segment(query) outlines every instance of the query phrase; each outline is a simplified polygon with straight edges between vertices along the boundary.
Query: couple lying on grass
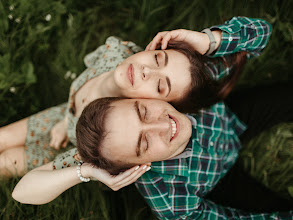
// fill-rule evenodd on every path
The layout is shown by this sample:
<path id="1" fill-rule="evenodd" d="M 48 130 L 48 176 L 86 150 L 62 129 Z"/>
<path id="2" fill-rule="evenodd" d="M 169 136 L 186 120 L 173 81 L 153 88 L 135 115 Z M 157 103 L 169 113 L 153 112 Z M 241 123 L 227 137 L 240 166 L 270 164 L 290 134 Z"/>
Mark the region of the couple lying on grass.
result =
<path id="1" fill-rule="evenodd" d="M 158 217 L 164 219 L 196 219 L 209 218 L 213 219 L 242 218 L 252 219 L 287 218 L 292 216 L 293 211 L 264 213 L 255 213 L 233 209 L 233 202 L 227 207 L 215 203 L 208 199 L 212 190 L 232 167 L 237 158 L 241 145 L 257 135 L 262 131 L 278 123 L 292 121 L 292 105 L 288 94 L 292 94 L 290 83 L 240 91 L 229 94 L 239 75 L 246 59 L 258 55 L 267 44 L 271 31 L 271 26 L 263 20 L 240 17 L 235 17 L 221 25 L 214 26 L 201 32 L 182 30 L 159 32 L 143 52 L 133 42 L 124 42 L 114 37 L 109 37 L 105 44 L 84 58 L 87 68 L 72 84 L 68 103 L 44 111 L 28 118 L 4 127 L 0 129 L 1 141 L 1 174 L 6 176 L 26 174 L 15 187 L 12 196 L 22 203 L 43 204 L 51 201 L 67 189 L 79 183 L 94 180 L 102 182 L 114 190 L 119 189 L 135 182 L 138 189 Z"/>

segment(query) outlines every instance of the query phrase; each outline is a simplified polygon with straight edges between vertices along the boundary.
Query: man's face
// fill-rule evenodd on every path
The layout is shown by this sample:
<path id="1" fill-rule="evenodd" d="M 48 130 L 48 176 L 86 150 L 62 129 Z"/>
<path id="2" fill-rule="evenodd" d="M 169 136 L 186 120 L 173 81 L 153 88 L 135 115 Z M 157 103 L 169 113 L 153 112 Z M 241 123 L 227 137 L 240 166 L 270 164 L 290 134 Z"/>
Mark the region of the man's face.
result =
<path id="1" fill-rule="evenodd" d="M 127 99 L 125 100 L 117 101 L 112 104 L 113 107 L 107 117 L 106 124 L 106 130 L 107 134 L 102 149 L 102 154 L 108 159 L 118 162 L 137 164 L 141 164 L 156 161 L 166 160 L 178 155 L 184 150 L 191 136 L 191 123 L 189 119 L 166 102 L 158 100 L 146 99 Z"/>

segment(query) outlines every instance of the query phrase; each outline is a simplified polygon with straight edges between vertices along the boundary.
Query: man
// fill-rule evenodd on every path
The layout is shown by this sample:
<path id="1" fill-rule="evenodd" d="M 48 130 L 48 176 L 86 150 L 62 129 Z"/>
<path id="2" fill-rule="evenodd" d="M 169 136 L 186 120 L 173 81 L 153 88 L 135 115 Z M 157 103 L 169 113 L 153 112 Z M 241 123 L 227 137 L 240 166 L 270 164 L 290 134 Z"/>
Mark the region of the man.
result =
<path id="1" fill-rule="evenodd" d="M 233 209 L 220 206 L 204 198 L 235 163 L 241 145 L 238 136 L 247 128 L 227 107 L 224 103 L 218 103 L 207 110 L 201 111 L 196 115 L 184 115 L 180 113 L 167 103 L 157 100 L 135 99 L 107 99 L 94 101 L 86 108 L 77 126 L 78 149 L 83 159 L 114 174 L 138 164 L 152 162 L 152 170 L 144 174 L 135 184 L 157 216 L 163 219 L 199 219 L 206 218 L 215 219 L 240 218 L 254 219 L 281 218 L 292 217 L 293 212 L 282 214 L 278 213 L 266 214 L 257 214 L 247 213 Z M 242 98 L 238 95 L 235 100 L 239 100 L 235 108 L 243 109 L 241 101 L 250 109 L 264 94 L 272 100 L 271 91 L 278 91 L 271 87 L 256 91 L 251 89 L 242 93 Z M 254 135 L 266 127 L 270 126 L 279 121 L 273 118 L 268 119 L 265 108 L 262 113 L 263 117 L 259 117 L 260 122 L 268 121 L 262 125 L 254 119 L 249 125 L 255 124 Z M 292 120 L 292 114 L 287 116 L 275 114 L 282 120 L 288 121 Z M 98 130 L 88 125 L 104 124 L 104 131 Z M 84 134 L 92 131 L 99 136 L 90 139 Z M 102 107 L 107 109 L 103 114 L 96 109 Z M 288 87 L 279 87 L 279 91 L 283 88 L 283 92 L 288 92 Z M 90 159 L 92 154 L 99 155 L 100 159 L 94 158 Z M 279 98 L 281 103 L 286 104 L 285 99 Z M 252 136 L 251 132 L 246 132 L 244 136 Z M 255 115 L 250 111 L 249 118 Z M 271 112 L 270 106 L 266 105 Z M 249 102 L 254 104 L 248 106 Z M 249 97 L 246 101 L 244 97 Z"/>

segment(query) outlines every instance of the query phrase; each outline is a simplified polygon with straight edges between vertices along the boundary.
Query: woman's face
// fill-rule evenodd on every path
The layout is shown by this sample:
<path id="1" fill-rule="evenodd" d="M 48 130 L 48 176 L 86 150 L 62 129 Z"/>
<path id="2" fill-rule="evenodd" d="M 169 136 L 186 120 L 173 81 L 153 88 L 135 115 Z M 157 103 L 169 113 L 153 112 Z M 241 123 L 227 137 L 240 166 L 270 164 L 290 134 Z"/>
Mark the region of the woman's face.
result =
<path id="1" fill-rule="evenodd" d="M 169 101 L 177 101 L 184 97 L 186 91 L 190 88 L 191 82 L 191 74 L 189 70 L 190 64 L 188 58 L 181 53 L 174 50 L 158 50 L 154 51 L 144 51 L 131 56 L 118 65 L 114 72 L 114 79 L 122 94 L 122 96 L 132 98 L 151 98 Z"/>

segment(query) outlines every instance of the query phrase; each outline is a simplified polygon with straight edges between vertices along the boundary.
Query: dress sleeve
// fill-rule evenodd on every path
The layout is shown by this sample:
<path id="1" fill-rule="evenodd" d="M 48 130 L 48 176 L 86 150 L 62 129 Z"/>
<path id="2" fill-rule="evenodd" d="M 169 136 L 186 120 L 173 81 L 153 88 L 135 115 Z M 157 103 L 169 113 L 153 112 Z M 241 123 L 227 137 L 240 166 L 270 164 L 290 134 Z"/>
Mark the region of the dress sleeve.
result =
<path id="1" fill-rule="evenodd" d="M 108 37 L 104 45 L 99 46 L 96 50 L 86 55 L 84 59 L 84 64 L 85 62 L 86 67 L 93 67 L 97 64 L 99 60 L 105 58 L 105 56 L 110 57 L 115 57 L 120 54 L 124 54 L 125 52 L 126 57 L 123 58 L 127 58 L 127 56 L 128 56 L 138 52 L 142 51 L 142 48 L 130 41 L 123 41 L 119 38 L 114 36 L 109 36 L 111 37 Z"/>
<path id="2" fill-rule="evenodd" d="M 248 59 L 260 55 L 262 51 L 266 46 L 272 31 L 272 26 L 267 22 L 261 19 L 257 19 L 244 17 L 234 17 L 221 25 L 212 26 L 210 29 L 213 30 L 222 30 L 220 46 L 217 49 L 209 58 L 205 65 L 207 70 L 214 79 L 218 80 L 228 75 L 232 72 L 233 65 L 225 65 L 217 59 L 212 59 L 218 57 L 223 57 L 223 59 L 229 58 L 229 55 L 239 52 L 244 51 L 248 52 L 246 56 Z"/>
<path id="3" fill-rule="evenodd" d="M 231 208 L 221 206 L 197 196 L 198 191 L 194 187 L 184 183 L 184 180 L 177 180 L 175 176 L 171 177 L 167 177 L 168 181 L 164 181 L 164 177 L 155 174 L 150 172 L 144 174 L 136 183 L 136 186 L 153 211 L 159 219 L 211 219 L 225 220 L 228 219 L 255 219 L 259 220 L 272 219 L 289 219 L 292 217 L 293 211 L 281 213 L 277 212 L 273 213 L 251 213 L 245 212 Z"/>
<path id="4" fill-rule="evenodd" d="M 69 150 L 56 156 L 56 157 L 53 162 L 53 169 L 56 170 L 62 169 L 67 167 L 76 166 L 80 160 L 81 159 L 78 153 L 77 148 L 73 148 Z"/>

